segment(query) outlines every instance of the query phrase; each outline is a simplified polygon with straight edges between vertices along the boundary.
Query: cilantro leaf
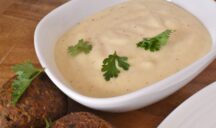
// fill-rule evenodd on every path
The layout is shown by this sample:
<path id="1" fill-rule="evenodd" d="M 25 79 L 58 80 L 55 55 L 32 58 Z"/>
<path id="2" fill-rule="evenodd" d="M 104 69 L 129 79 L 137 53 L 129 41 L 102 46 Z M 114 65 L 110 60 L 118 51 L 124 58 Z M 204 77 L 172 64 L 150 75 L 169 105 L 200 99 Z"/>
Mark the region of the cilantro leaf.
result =
<path id="1" fill-rule="evenodd" d="M 121 68 L 124 70 L 128 70 L 130 66 L 127 62 L 128 58 L 126 57 L 122 57 L 118 56 L 116 52 L 115 53 L 111 55 L 110 54 L 108 58 L 104 59 L 101 71 L 105 73 L 103 75 L 104 77 L 108 82 L 111 78 L 116 77 L 114 78 L 118 77 L 118 76 L 120 72 L 121 71 L 117 68 Z M 117 66 L 118 64 L 118 67 Z"/>
<path id="2" fill-rule="evenodd" d="M 35 78 L 43 71 L 40 69 L 35 68 L 31 62 L 27 62 L 23 64 L 18 64 L 12 67 L 12 69 L 16 74 L 17 76 L 15 80 L 13 81 L 12 86 L 13 91 L 12 94 L 12 104 L 15 105 L 18 101 L 29 86 L 34 78 Z"/>
<path id="3" fill-rule="evenodd" d="M 53 124 L 52 120 L 44 118 L 46 119 L 44 119 L 46 126 L 45 124 L 45 128 L 51 128 Z"/>
<path id="4" fill-rule="evenodd" d="M 17 78 L 19 79 L 14 80 L 12 84 L 13 91 L 12 96 L 12 104 L 15 105 L 18 101 L 22 95 L 28 87 L 30 85 L 31 81 L 30 79 L 21 78 Z"/>
<path id="5" fill-rule="evenodd" d="M 92 46 L 91 43 L 90 45 L 88 41 L 84 41 L 84 39 L 80 39 L 82 40 L 79 40 L 77 44 L 73 46 L 68 47 L 68 53 L 73 56 L 75 56 L 83 52 L 83 53 L 87 54 L 92 50 Z"/>
<path id="6" fill-rule="evenodd" d="M 137 47 L 144 48 L 146 50 L 150 50 L 152 52 L 158 51 L 160 50 L 162 46 L 166 45 L 170 36 L 170 34 L 174 31 L 167 29 L 169 30 L 166 30 L 163 32 L 159 34 L 154 37 L 150 38 L 145 38 L 141 41 L 138 44 L 137 42 Z"/>

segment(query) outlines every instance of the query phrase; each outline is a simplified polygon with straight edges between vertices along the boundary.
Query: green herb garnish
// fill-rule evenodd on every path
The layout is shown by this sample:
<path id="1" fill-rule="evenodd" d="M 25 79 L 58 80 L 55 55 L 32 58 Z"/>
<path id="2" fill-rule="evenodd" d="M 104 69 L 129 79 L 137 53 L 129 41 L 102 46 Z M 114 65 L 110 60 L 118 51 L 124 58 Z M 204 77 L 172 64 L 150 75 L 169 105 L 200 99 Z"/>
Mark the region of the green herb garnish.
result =
<path id="1" fill-rule="evenodd" d="M 114 78 L 118 77 L 118 76 L 120 72 L 121 71 L 117 68 L 122 68 L 124 70 L 128 70 L 130 66 L 127 62 L 128 58 L 126 57 L 122 57 L 118 56 L 116 52 L 115 53 L 111 55 L 110 54 L 108 58 L 104 59 L 101 71 L 105 73 L 103 75 L 104 77 L 108 82 L 111 78 L 116 77 Z"/>
<path id="2" fill-rule="evenodd" d="M 138 44 L 137 42 L 137 47 L 144 48 L 146 50 L 150 50 L 152 52 L 158 51 L 160 50 L 162 46 L 166 45 L 170 36 L 170 35 L 173 31 L 168 29 L 168 30 L 165 31 L 154 37 L 150 38 L 145 38 L 141 41 Z"/>
<path id="3" fill-rule="evenodd" d="M 83 53 L 87 54 L 92 50 L 92 46 L 91 43 L 90 45 L 88 41 L 84 41 L 84 39 L 80 39 L 82 40 L 79 40 L 77 44 L 73 46 L 68 47 L 68 53 L 73 56 L 75 56 L 83 52 Z"/>
<path id="4" fill-rule="evenodd" d="M 18 64 L 12 67 L 12 69 L 16 74 L 17 75 L 15 80 L 13 81 L 12 86 L 13 91 L 12 94 L 12 104 L 15 105 L 24 93 L 28 87 L 29 87 L 31 83 L 43 70 L 35 68 L 33 64 L 31 62 L 27 62 L 23 64 Z"/>
<path id="5" fill-rule="evenodd" d="M 50 119 L 45 119 L 47 118 L 44 119 L 46 126 L 45 124 L 45 128 L 51 128 L 53 124 L 52 120 Z"/>

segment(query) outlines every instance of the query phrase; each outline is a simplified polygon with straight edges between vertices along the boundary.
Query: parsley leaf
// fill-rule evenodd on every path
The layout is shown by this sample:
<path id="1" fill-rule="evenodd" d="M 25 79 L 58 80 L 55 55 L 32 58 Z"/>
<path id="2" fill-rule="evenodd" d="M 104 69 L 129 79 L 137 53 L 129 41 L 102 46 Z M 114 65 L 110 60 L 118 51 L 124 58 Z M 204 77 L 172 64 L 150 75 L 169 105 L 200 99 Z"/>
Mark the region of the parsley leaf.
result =
<path id="1" fill-rule="evenodd" d="M 75 56 L 82 52 L 85 52 L 83 53 L 87 54 L 92 50 L 92 46 L 91 43 L 90 45 L 88 41 L 84 41 L 84 39 L 80 39 L 82 40 L 79 40 L 77 44 L 73 46 L 68 47 L 68 53 L 73 56 Z"/>
<path id="2" fill-rule="evenodd" d="M 46 125 L 45 128 L 51 128 L 53 124 L 52 120 L 48 119 L 45 118 L 44 120 Z"/>
<path id="3" fill-rule="evenodd" d="M 108 58 L 104 59 L 101 71 L 105 73 L 103 75 L 104 77 L 108 82 L 111 78 L 116 77 L 114 78 L 118 77 L 118 76 L 120 72 L 119 68 L 118 70 L 119 67 L 125 70 L 128 70 L 130 66 L 127 62 L 128 58 L 126 57 L 122 57 L 118 56 L 116 52 L 115 53 L 111 55 L 110 54 Z M 118 66 L 117 68 L 117 64 L 118 62 Z"/>
<path id="4" fill-rule="evenodd" d="M 158 51 L 160 50 L 162 46 L 166 45 L 170 36 L 170 34 L 174 31 L 167 29 L 169 30 L 166 30 L 158 35 L 154 36 L 156 37 L 149 38 L 145 38 L 141 41 L 138 44 L 137 42 L 137 47 L 144 48 L 146 50 L 150 50 L 152 52 Z"/>
<path id="5" fill-rule="evenodd" d="M 12 67 L 12 70 L 16 73 L 17 77 L 13 82 L 12 85 L 13 92 L 12 93 L 12 104 L 15 105 L 21 97 L 26 90 L 30 85 L 32 81 L 35 78 L 43 71 L 40 69 L 35 68 L 31 62 L 27 62 L 23 64 L 18 64 Z"/>

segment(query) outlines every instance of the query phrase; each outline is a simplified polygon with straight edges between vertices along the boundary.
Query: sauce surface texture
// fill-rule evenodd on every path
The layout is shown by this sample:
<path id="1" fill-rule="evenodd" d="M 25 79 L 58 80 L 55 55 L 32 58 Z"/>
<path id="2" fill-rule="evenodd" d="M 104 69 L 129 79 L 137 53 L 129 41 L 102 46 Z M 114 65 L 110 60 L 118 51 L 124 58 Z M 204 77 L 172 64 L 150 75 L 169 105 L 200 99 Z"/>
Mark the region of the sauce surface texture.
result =
<path id="1" fill-rule="evenodd" d="M 128 2 L 114 6 L 86 19 L 75 26 L 69 31 L 62 36 L 56 44 L 55 53 L 56 62 L 59 69 L 62 74 L 75 90 L 84 95 L 94 97 L 110 97 L 117 96 L 129 93 L 150 85 L 170 76 L 191 64 L 209 52 L 211 48 L 211 39 L 208 32 L 198 19 L 183 9 L 175 5 L 164 0 L 131 0 Z M 131 68 L 127 71 L 121 71 L 118 77 L 107 81 L 104 78 L 101 69 L 103 60 L 109 55 L 114 53 L 115 50 L 121 56 L 127 56 Z M 137 48 L 136 44 L 144 38 L 153 37 L 167 29 L 175 30 L 175 32 L 171 34 L 168 44 L 161 49 L 160 51 L 156 52 L 145 51 L 145 49 Z M 80 39 L 83 39 L 89 41 L 93 47 L 92 51 L 88 54 L 79 54 L 78 56 L 74 57 L 68 54 L 67 50 L 69 46 L 77 44 Z"/>

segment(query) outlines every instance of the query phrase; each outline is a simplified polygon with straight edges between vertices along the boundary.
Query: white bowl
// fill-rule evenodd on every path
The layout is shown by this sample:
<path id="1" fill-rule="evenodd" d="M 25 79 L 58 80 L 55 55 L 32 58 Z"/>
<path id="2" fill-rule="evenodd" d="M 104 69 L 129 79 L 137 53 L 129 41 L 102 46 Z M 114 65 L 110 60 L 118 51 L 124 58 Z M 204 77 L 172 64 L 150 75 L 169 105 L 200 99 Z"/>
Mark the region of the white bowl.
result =
<path id="1" fill-rule="evenodd" d="M 213 40 L 212 50 L 204 57 L 200 59 L 191 65 L 177 73 L 165 79 L 150 86 L 128 94 L 122 96 L 107 98 L 94 98 L 85 96 L 80 94 L 74 90 L 70 85 L 63 77 L 57 67 L 54 56 L 54 49 L 56 42 L 59 38 L 62 35 L 77 23 L 86 17 L 91 15 L 113 5 L 123 2 L 128 0 L 93 0 L 89 1 L 85 0 L 72 0 L 54 10 L 41 20 L 36 29 L 34 39 L 35 45 L 35 49 L 38 57 L 41 64 L 45 69 L 45 71 L 50 78 L 56 85 L 62 91 L 68 96 L 74 100 L 82 104 L 91 108 L 104 111 L 117 112 L 123 112 L 138 109 L 156 102 L 168 96 L 181 88 L 195 77 L 211 63 L 215 59 L 216 55 L 216 18 L 215 14 L 216 10 L 216 3 L 212 0 L 174 0 L 171 1 L 184 8 L 199 18 L 209 31 Z"/>

